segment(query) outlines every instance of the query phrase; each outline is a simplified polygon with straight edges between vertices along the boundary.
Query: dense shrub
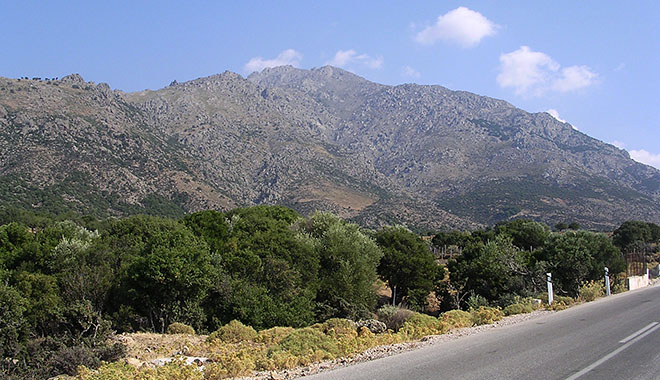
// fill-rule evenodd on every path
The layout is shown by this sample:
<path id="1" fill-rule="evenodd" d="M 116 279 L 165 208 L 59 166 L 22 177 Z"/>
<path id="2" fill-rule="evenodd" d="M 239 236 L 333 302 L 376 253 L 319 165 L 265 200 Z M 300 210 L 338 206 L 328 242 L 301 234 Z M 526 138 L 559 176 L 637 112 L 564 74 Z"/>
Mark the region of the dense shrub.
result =
<path id="1" fill-rule="evenodd" d="M 611 290 L 612 294 L 616 294 L 624 292 L 628 290 L 627 287 L 627 285 L 622 281 L 620 282 L 615 282 Z"/>
<path id="2" fill-rule="evenodd" d="M 534 310 L 531 304 L 521 303 L 517 303 L 506 306 L 503 310 L 503 314 L 507 316 L 532 312 Z"/>
<path id="3" fill-rule="evenodd" d="M 588 281 L 590 282 L 585 282 L 581 284 L 579 291 L 579 296 L 580 300 L 587 302 L 591 302 L 598 298 L 603 296 L 605 292 L 603 284 L 600 282 L 592 281 Z"/>
<path id="4" fill-rule="evenodd" d="M 467 303 L 468 309 L 477 309 L 480 307 L 486 307 L 490 306 L 490 304 L 488 300 L 484 297 L 480 295 L 476 294 L 477 295 L 472 295 L 468 298 Z"/>
<path id="5" fill-rule="evenodd" d="M 408 318 L 412 317 L 415 313 L 413 311 L 403 308 L 387 305 L 385 305 L 377 311 L 378 320 L 386 324 L 387 328 L 396 332 L 401 328 Z"/>
<path id="6" fill-rule="evenodd" d="M 437 335 L 442 334 L 448 330 L 448 325 L 437 318 L 423 314 L 416 313 L 409 318 L 408 318 L 399 331 L 399 334 L 403 334 L 409 338 L 415 339 L 430 335 Z"/>
<path id="7" fill-rule="evenodd" d="M 540 296 L 543 304 L 551 310 L 558 311 L 563 310 L 574 304 L 576 300 L 570 297 L 566 296 L 554 295 L 553 297 L 553 301 L 552 305 L 547 306 L 548 304 L 548 296 L 546 292 Z"/>
<path id="8" fill-rule="evenodd" d="M 472 315 L 468 312 L 460 310 L 452 310 L 442 314 L 440 318 L 443 322 L 445 322 L 449 328 L 460 328 L 471 327 L 473 324 L 473 320 Z"/>
<path id="9" fill-rule="evenodd" d="M 175 323 L 170 324 L 167 329 L 167 334 L 185 334 L 194 335 L 196 331 L 192 327 L 182 323 L 175 322 Z"/>
<path id="10" fill-rule="evenodd" d="M 50 361 L 49 367 L 54 369 L 55 373 L 62 374 L 75 375 L 77 372 L 78 366 L 84 366 L 90 368 L 95 368 L 99 367 L 101 363 L 99 359 L 89 347 L 81 346 L 76 346 L 72 347 L 64 347 L 56 352 L 55 352 Z"/>
<path id="11" fill-rule="evenodd" d="M 219 340 L 226 343 L 236 343 L 254 340 L 257 336 L 257 332 L 252 327 L 243 325 L 240 321 L 234 320 L 220 328 L 208 336 L 207 340 L 211 342 L 215 340 Z"/>
<path id="12" fill-rule="evenodd" d="M 76 379 L 81 380 L 94 380 L 123 379 L 135 379 L 140 371 L 139 369 L 125 363 L 119 362 L 115 362 L 111 363 L 105 363 L 95 371 L 86 367 L 82 367 Z"/>
<path id="13" fill-rule="evenodd" d="M 274 327 L 266 330 L 259 331 L 255 341 L 267 345 L 271 345 L 278 344 L 295 330 L 291 327 Z"/>
<path id="14" fill-rule="evenodd" d="M 331 359 L 337 356 L 339 352 L 336 341 L 332 338 L 326 335 L 318 329 L 312 328 L 302 328 L 294 331 L 280 342 L 279 347 L 285 350 L 292 355 L 301 356 L 308 356 L 310 355 L 319 356 L 323 359 Z"/>
<path id="15" fill-rule="evenodd" d="M 482 306 L 477 309 L 472 311 L 471 312 L 472 316 L 474 325 L 478 325 L 491 324 L 502 319 L 504 316 L 503 312 L 498 308 L 488 307 Z"/>
<path id="16" fill-rule="evenodd" d="M 556 292 L 562 294 L 567 294 L 574 297 L 579 296 L 580 288 L 585 282 L 602 280 L 604 266 L 608 267 L 613 277 L 625 270 L 626 265 L 619 249 L 612 244 L 612 239 L 604 234 L 585 231 L 579 231 L 562 234 L 553 234 L 544 248 L 535 254 L 536 260 L 548 262 L 553 269 L 553 284 Z"/>
<path id="17" fill-rule="evenodd" d="M 338 318 L 332 318 L 321 324 L 315 325 L 325 334 L 331 336 L 344 336 L 348 335 L 351 336 L 357 334 L 357 324 L 351 320 Z"/>
<path id="18" fill-rule="evenodd" d="M 227 349 L 211 357 L 211 363 L 205 365 L 204 376 L 205 379 L 214 379 L 231 378 L 249 375 L 256 367 L 256 362 L 260 353 L 247 347 L 243 347 L 239 349 Z"/>

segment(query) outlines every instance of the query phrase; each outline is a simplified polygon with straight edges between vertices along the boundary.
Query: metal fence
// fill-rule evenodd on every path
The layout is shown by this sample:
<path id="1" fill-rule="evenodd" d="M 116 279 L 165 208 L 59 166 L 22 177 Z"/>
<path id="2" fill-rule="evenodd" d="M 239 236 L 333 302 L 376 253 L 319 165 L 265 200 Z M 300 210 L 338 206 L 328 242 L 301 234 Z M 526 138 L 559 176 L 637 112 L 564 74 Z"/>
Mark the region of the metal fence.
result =
<path id="1" fill-rule="evenodd" d="M 629 252 L 625 254 L 625 259 L 627 266 L 626 271 L 627 277 L 634 276 L 642 276 L 646 274 L 647 266 L 645 255 L 643 252 L 633 251 L 635 252 Z"/>

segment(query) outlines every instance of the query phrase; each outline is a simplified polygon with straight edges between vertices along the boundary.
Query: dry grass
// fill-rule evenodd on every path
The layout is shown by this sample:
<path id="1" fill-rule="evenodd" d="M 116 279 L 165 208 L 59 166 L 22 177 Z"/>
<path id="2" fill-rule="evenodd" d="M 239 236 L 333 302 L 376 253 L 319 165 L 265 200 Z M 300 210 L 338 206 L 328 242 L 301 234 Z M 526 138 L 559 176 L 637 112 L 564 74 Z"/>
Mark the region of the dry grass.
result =
<path id="1" fill-rule="evenodd" d="M 232 334 L 220 334 L 225 330 L 220 329 L 215 340 L 205 335 L 138 333 L 118 335 L 115 339 L 127 346 L 127 358 L 121 362 L 105 364 L 95 372 L 82 368 L 78 380 L 194 379 L 207 380 L 249 375 L 255 371 L 271 371 L 291 369 L 320 361 L 346 357 L 350 358 L 371 348 L 416 340 L 424 336 L 442 334 L 453 328 L 468 324 L 463 319 L 470 319 L 469 325 L 487 323 L 501 319 L 502 313 L 499 309 L 481 308 L 470 313 L 457 311 L 447 313 L 439 318 L 407 311 L 410 315 L 404 320 L 399 332 L 390 331 L 375 335 L 363 326 L 358 330 L 355 323 L 344 319 L 331 319 L 325 322 L 304 328 L 279 327 L 255 333 L 244 339 L 242 334 L 236 334 L 252 328 L 235 323 L 224 326 Z M 153 366 L 152 361 L 158 358 L 180 358 L 184 356 L 204 357 L 210 360 L 204 364 L 204 370 L 187 364 L 181 358 L 161 366 Z M 222 335 L 228 335 L 231 339 L 220 339 Z M 242 339 L 233 339 L 238 336 Z"/>
<path id="2" fill-rule="evenodd" d="M 116 336 L 115 340 L 127 346 L 127 357 L 137 359 L 141 361 L 150 361 L 159 358 L 177 355 L 202 356 L 198 354 L 204 353 L 204 342 L 208 336 L 202 335 L 174 334 L 137 333 L 125 334 Z"/>

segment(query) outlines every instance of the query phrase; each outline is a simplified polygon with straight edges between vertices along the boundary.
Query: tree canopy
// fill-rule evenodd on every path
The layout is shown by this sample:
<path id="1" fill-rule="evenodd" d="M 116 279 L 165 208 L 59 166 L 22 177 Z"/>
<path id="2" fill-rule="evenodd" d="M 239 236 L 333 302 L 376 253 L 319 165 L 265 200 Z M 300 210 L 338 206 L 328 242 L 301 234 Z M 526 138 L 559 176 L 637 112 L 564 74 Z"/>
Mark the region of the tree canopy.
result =
<path id="1" fill-rule="evenodd" d="M 382 248 L 384 254 L 379 266 L 378 271 L 381 277 L 386 280 L 393 293 L 396 293 L 395 303 L 399 303 L 404 297 L 408 297 L 409 304 L 413 307 L 423 307 L 427 296 L 436 285 L 436 281 L 444 277 L 444 268 L 436 263 L 435 257 L 430 251 L 427 245 L 420 237 L 404 227 L 399 226 L 395 227 L 385 227 L 374 234 L 377 244 Z"/>

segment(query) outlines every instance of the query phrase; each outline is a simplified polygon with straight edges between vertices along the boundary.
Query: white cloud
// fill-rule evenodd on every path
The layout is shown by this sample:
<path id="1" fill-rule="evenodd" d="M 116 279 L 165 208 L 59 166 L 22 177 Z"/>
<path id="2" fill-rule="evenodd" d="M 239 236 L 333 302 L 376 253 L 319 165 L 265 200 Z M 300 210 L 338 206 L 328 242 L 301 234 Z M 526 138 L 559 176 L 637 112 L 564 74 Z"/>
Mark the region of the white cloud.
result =
<path id="1" fill-rule="evenodd" d="M 632 158 L 637 161 L 654 167 L 660 169 L 660 154 L 654 154 L 642 149 L 640 150 L 630 150 L 629 153 Z"/>
<path id="2" fill-rule="evenodd" d="M 557 110 L 553 109 L 549 109 L 546 111 L 545 112 L 549 114 L 554 118 L 560 122 L 564 123 L 568 123 L 567 121 L 561 118 Z M 573 130 L 579 131 L 579 130 L 576 126 L 569 123 L 569 124 Z"/>
<path id="3" fill-rule="evenodd" d="M 560 118 L 558 111 L 554 109 L 549 109 L 545 112 L 549 114 L 557 120 L 563 123 L 566 123 L 566 120 Z"/>
<path id="4" fill-rule="evenodd" d="M 407 65 L 402 68 L 402 75 L 405 77 L 416 78 L 420 78 L 421 76 L 420 72 L 416 70 L 410 66 Z"/>
<path id="5" fill-rule="evenodd" d="M 357 63 L 372 69 L 377 69 L 382 67 L 383 62 L 383 58 L 381 57 L 374 58 L 366 54 L 358 54 L 353 48 L 348 50 L 339 50 L 331 61 L 325 62 L 327 64 L 339 67 L 344 67 L 354 63 Z"/>
<path id="6" fill-rule="evenodd" d="M 612 142 L 611 143 L 611 144 L 620 149 L 625 149 L 626 145 L 626 144 L 620 141 L 616 140 Z"/>
<path id="7" fill-rule="evenodd" d="M 431 45 L 440 40 L 457 44 L 465 48 L 471 47 L 476 45 L 484 38 L 495 34 L 498 26 L 478 12 L 469 9 L 465 7 L 460 7 L 439 16 L 435 24 L 424 29 L 415 36 L 415 40 L 419 43 L 427 45 Z"/>
<path id="8" fill-rule="evenodd" d="M 517 94 L 525 94 L 540 86 L 547 85 L 553 73 L 559 70 L 559 64 L 552 60 L 551 57 L 541 52 L 535 52 L 526 46 L 521 46 L 519 49 L 510 53 L 500 55 L 500 72 L 496 78 L 498 83 L 502 87 L 514 87 Z"/>
<path id="9" fill-rule="evenodd" d="M 545 53 L 533 51 L 527 46 L 521 46 L 518 50 L 500 55 L 500 71 L 496 78 L 499 85 L 504 88 L 513 87 L 517 95 L 530 95 L 539 96 L 550 90 L 561 92 L 569 92 L 584 88 L 595 84 L 598 74 L 594 72 L 587 66 L 572 66 L 561 69 L 561 65 Z"/>
<path id="10" fill-rule="evenodd" d="M 572 66 L 562 69 L 561 77 L 556 78 L 552 86 L 554 89 L 560 92 L 568 92 L 587 87 L 595 83 L 597 76 L 588 66 Z"/>
<path id="11" fill-rule="evenodd" d="M 288 49 L 281 52 L 276 58 L 272 59 L 263 59 L 261 56 L 252 58 L 249 62 L 245 64 L 244 69 L 245 71 L 250 73 L 256 71 L 260 71 L 266 68 L 288 65 L 292 66 L 297 67 L 302 59 L 303 55 L 295 50 L 293 49 Z"/>

